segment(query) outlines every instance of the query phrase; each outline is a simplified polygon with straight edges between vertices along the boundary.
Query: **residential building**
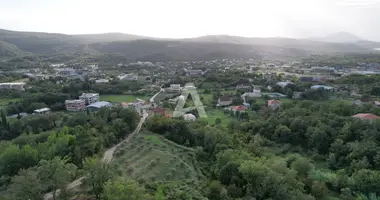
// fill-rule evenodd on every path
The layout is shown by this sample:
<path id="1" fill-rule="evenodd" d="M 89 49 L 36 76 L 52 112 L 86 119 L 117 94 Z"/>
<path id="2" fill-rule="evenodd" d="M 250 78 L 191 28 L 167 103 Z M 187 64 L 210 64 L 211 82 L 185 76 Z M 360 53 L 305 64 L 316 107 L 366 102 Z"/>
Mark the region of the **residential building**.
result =
<path id="1" fill-rule="evenodd" d="M 373 115 L 375 114 L 367 113 L 358 113 L 360 114 L 353 115 L 353 117 L 367 120 L 374 120 L 379 119 L 379 116 Z"/>
<path id="2" fill-rule="evenodd" d="M 278 100 L 268 100 L 268 106 L 272 108 L 274 110 L 279 109 L 281 106 L 281 102 Z"/>
<path id="3" fill-rule="evenodd" d="M 232 107 L 232 111 L 236 112 L 234 113 L 239 112 L 245 112 L 247 109 L 247 107 L 243 105 L 238 105 L 240 106 L 236 106 Z"/>
<path id="4" fill-rule="evenodd" d="M 87 109 L 91 110 L 96 111 L 103 107 L 109 107 L 113 105 L 109 102 L 105 101 L 99 101 L 97 102 L 91 103 L 90 105 L 86 106 L 86 110 Z"/>
<path id="5" fill-rule="evenodd" d="M 285 82 L 277 82 L 276 85 L 282 87 L 282 88 L 287 86 L 291 84 L 295 84 L 292 82 L 287 81 Z"/>
<path id="6" fill-rule="evenodd" d="M 83 100 L 66 100 L 65 102 L 65 106 L 67 111 L 79 111 L 84 110 L 86 106 L 85 105 L 85 101 Z"/>
<path id="7" fill-rule="evenodd" d="M 372 102 L 373 104 L 374 105 L 378 107 L 380 106 L 380 102 L 378 101 L 374 101 Z"/>
<path id="8" fill-rule="evenodd" d="M 80 95 L 79 98 L 80 100 L 84 101 L 87 105 L 90 104 L 94 103 L 99 101 L 100 98 L 99 93 L 82 93 L 81 97 Z"/>
<path id="9" fill-rule="evenodd" d="M 218 98 L 218 102 L 217 106 L 228 106 L 232 104 L 233 98 L 228 96 L 222 96 Z"/>
<path id="10" fill-rule="evenodd" d="M 118 76 L 118 79 L 124 81 L 136 81 L 138 80 L 138 76 L 133 74 L 122 74 Z"/>
<path id="11" fill-rule="evenodd" d="M 188 76 L 201 76 L 205 73 L 201 70 L 188 70 L 187 73 Z"/>
<path id="12" fill-rule="evenodd" d="M 68 77 L 73 76 L 77 76 L 79 75 L 75 69 L 67 68 L 62 69 L 58 70 L 58 73 L 57 71 L 56 76 Z"/>
<path id="13" fill-rule="evenodd" d="M 251 89 L 252 88 L 251 84 L 245 83 L 241 84 L 238 84 L 236 87 L 236 89 Z"/>
<path id="14" fill-rule="evenodd" d="M 12 89 L 21 91 L 25 90 L 24 85 L 25 87 L 25 83 L 21 82 L 16 83 L 16 82 L 14 83 L 0 83 L 0 89 Z"/>
<path id="15" fill-rule="evenodd" d="M 245 97 L 257 98 L 261 97 L 261 89 L 259 88 L 254 88 L 252 92 L 247 92 L 242 95 Z"/>
<path id="16" fill-rule="evenodd" d="M 310 89 L 321 89 L 321 88 L 327 91 L 334 91 L 334 88 L 329 86 L 321 85 L 315 85 L 310 87 L 312 88 Z"/>
<path id="17" fill-rule="evenodd" d="M 94 81 L 96 82 L 94 83 L 107 83 L 110 81 L 107 79 L 99 79 Z"/>
<path id="18" fill-rule="evenodd" d="M 181 89 L 181 88 L 180 84 L 170 84 L 170 90 L 176 91 L 180 91 Z"/>
<path id="19" fill-rule="evenodd" d="M 50 114 L 51 110 L 50 108 L 43 108 L 39 109 L 34 110 L 34 112 L 32 113 L 37 114 L 43 114 L 47 115 Z"/>

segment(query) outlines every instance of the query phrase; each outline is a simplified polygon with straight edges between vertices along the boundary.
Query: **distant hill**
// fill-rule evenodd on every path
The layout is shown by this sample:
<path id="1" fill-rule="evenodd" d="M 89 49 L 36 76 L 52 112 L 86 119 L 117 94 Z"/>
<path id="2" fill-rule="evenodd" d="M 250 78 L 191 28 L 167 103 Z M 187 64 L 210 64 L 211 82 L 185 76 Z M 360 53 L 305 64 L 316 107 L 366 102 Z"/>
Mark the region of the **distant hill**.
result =
<path id="1" fill-rule="evenodd" d="M 0 61 L 2 57 L 3 58 L 8 58 L 21 56 L 25 56 L 26 54 L 25 52 L 19 49 L 18 48 L 18 47 L 12 44 L 7 43 L 3 41 L 0 41 Z"/>
<path id="2" fill-rule="evenodd" d="M 314 41 L 303 39 L 279 38 L 251 38 L 223 35 L 211 35 L 194 38 L 182 39 L 161 39 L 121 33 L 90 34 L 82 35 L 71 35 L 52 33 L 26 32 L 11 31 L 0 29 L 0 39 L 2 46 L 2 52 L 8 56 L 15 56 L 29 53 L 47 55 L 68 54 L 84 54 L 88 55 L 109 54 L 115 54 L 124 56 L 128 59 L 133 60 L 194 60 L 199 59 L 206 60 L 222 58 L 276 58 L 304 56 L 316 53 L 321 54 L 365 52 L 371 51 L 378 44 L 368 41 L 360 43 L 337 43 Z"/>
<path id="3" fill-rule="evenodd" d="M 363 39 L 350 33 L 346 32 L 339 32 L 335 33 L 328 35 L 324 37 L 314 38 L 309 38 L 316 41 L 326 42 L 339 43 L 355 43 L 361 41 L 363 41 Z"/>

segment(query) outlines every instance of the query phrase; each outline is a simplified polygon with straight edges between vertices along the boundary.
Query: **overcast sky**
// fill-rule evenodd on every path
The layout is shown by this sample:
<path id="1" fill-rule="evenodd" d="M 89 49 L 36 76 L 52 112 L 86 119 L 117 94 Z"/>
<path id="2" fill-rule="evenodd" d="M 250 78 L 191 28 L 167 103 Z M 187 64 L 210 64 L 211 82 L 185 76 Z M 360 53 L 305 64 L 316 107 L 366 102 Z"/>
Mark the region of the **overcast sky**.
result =
<path id="1" fill-rule="evenodd" d="M 222 34 L 252 37 L 306 37 L 321 36 L 342 31 L 349 32 L 362 38 L 380 41 L 380 0 L 58 0 L 0 0 L 0 28 L 13 30 L 51 32 L 72 34 L 118 32 L 157 37 L 172 38 L 182 38 L 213 34 Z"/>

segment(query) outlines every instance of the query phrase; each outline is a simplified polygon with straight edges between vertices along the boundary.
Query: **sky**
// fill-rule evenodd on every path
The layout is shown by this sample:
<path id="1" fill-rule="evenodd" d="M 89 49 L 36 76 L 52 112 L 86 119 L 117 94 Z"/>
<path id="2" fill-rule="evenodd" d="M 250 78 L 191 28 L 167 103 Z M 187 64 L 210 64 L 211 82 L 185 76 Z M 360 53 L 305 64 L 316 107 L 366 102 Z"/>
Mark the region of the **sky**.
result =
<path id="1" fill-rule="evenodd" d="M 287 37 L 298 38 L 317 37 L 343 31 L 351 33 L 365 39 L 380 41 L 380 0 L 0 0 L 0 29 L 24 31 L 49 32 L 71 34 L 84 34 L 118 32 L 164 38 L 186 38 L 207 35 L 232 35 L 248 37 Z"/>

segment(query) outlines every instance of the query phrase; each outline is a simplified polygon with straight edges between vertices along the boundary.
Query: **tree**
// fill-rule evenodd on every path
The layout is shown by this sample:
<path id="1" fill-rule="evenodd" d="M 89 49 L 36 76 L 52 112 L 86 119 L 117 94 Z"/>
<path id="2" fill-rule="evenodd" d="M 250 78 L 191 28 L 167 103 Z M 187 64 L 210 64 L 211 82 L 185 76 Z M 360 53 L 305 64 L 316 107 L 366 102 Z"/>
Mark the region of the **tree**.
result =
<path id="1" fill-rule="evenodd" d="M 136 181 L 132 180 L 117 178 L 119 179 L 117 179 L 113 181 L 107 181 L 105 184 L 103 194 L 102 196 L 107 200 L 147 200 L 152 199 L 150 195 L 148 195 L 144 187 L 140 186 Z"/>
<path id="2" fill-rule="evenodd" d="M 34 169 L 30 168 L 26 170 L 21 170 L 16 176 L 12 178 L 11 184 L 9 187 L 8 192 L 13 200 L 39 200 L 43 199 L 43 188 L 41 184 L 41 180 L 39 176 L 38 177 L 38 172 Z"/>
<path id="3" fill-rule="evenodd" d="M 110 170 L 108 164 L 102 163 L 99 159 L 93 158 L 87 158 L 84 165 L 84 170 L 86 171 L 87 175 L 84 180 L 85 181 L 83 182 L 91 187 L 91 193 L 95 195 L 97 199 L 100 199 L 100 196 L 103 191 L 104 186 L 105 182 L 106 182 L 111 179 L 112 175 Z"/>
<path id="4" fill-rule="evenodd" d="M 216 118 L 215 121 L 216 126 L 217 124 L 221 124 L 222 120 L 220 118 Z"/>
<path id="5" fill-rule="evenodd" d="M 52 190 L 53 200 L 56 200 L 57 191 L 58 189 L 65 190 L 67 185 L 71 179 L 75 176 L 76 172 L 76 166 L 72 164 L 68 163 L 66 163 L 66 160 L 63 160 L 57 157 L 56 157 L 51 160 L 44 160 L 40 161 L 40 163 L 38 167 L 38 174 L 42 181 L 43 185 Z"/>

